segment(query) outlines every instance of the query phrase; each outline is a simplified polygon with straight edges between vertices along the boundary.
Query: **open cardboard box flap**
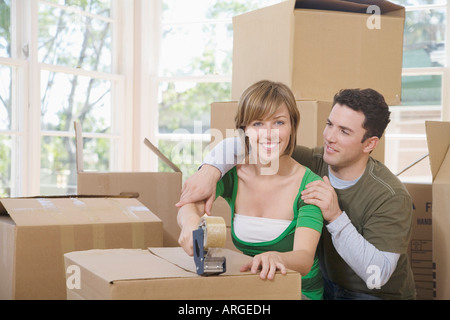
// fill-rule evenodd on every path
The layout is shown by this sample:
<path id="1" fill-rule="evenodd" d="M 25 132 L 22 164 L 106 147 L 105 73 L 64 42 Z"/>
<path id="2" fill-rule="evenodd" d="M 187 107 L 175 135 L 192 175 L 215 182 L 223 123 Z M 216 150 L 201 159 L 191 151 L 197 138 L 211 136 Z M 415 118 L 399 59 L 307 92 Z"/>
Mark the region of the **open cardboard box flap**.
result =
<path id="1" fill-rule="evenodd" d="M 442 165 L 447 154 L 450 146 L 450 122 L 432 121 L 426 121 L 426 126 L 427 142 L 429 151 L 430 163 L 433 181 L 434 181 L 437 175 L 440 170 L 449 170 Z"/>
<path id="2" fill-rule="evenodd" d="M 91 270 L 99 269 L 98 273 L 100 277 L 109 282 L 145 279 L 151 279 L 175 277 L 198 277 L 194 260 L 192 256 L 187 255 L 181 247 L 170 248 L 168 247 L 154 247 L 147 250 L 133 249 L 90 250 L 67 253 L 66 257 L 75 261 L 80 267 Z M 217 249 L 215 255 L 220 256 L 225 256 L 227 260 L 227 271 L 219 276 L 234 275 L 246 274 L 239 271 L 240 267 L 245 263 L 251 260 L 251 258 L 240 253 L 225 249 Z"/>

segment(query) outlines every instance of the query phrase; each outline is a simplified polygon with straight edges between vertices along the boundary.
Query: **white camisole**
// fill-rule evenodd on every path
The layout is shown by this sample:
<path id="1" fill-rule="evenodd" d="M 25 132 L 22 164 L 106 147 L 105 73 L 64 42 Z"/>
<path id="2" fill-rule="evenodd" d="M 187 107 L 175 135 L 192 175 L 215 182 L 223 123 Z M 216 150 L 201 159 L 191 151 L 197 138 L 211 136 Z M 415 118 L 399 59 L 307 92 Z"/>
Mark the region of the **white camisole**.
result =
<path id="1" fill-rule="evenodd" d="M 239 214 L 235 214 L 233 224 L 234 222 L 234 232 L 237 237 L 242 241 L 252 243 L 271 241 L 275 239 L 285 231 L 292 221 L 290 220 L 285 220 L 268 218 L 249 216 Z"/>

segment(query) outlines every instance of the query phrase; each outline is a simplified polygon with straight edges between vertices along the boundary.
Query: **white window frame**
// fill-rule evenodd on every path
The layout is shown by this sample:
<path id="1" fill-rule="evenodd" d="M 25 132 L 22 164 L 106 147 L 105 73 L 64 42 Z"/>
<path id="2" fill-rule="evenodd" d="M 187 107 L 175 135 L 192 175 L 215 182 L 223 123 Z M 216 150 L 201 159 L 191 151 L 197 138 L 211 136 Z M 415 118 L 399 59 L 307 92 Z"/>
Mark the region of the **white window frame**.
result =
<path id="1" fill-rule="evenodd" d="M 12 78 L 11 80 L 14 84 L 11 98 L 17 106 L 17 111 L 13 113 L 13 117 L 12 121 L 13 127 L 11 130 L 2 131 L 0 134 L 10 136 L 13 142 L 12 146 L 11 169 L 11 177 L 10 186 L 11 192 L 15 195 L 26 186 L 26 172 L 24 172 L 25 164 L 24 158 L 25 160 L 27 157 L 27 150 L 24 142 L 26 138 L 23 128 L 27 125 L 22 121 L 20 121 L 21 115 L 25 113 L 25 107 L 28 103 L 26 92 L 26 87 L 18 85 L 25 82 L 25 76 L 26 62 L 22 60 L 11 58 L 0 58 L 0 65 L 12 68 Z"/>
<path id="2" fill-rule="evenodd" d="M 113 23 L 113 69 L 111 73 L 98 72 L 46 64 L 38 62 L 38 8 L 40 3 L 54 7 L 63 8 L 67 7 L 43 0 L 36 1 L 22 0 L 13 0 L 11 4 L 12 58 L 0 58 L 0 64 L 15 67 L 17 71 L 17 82 L 14 86 L 19 92 L 14 92 L 17 104 L 18 129 L 1 133 L 19 138 L 13 150 L 11 179 L 11 196 L 27 196 L 40 195 L 41 153 L 41 140 L 43 136 L 64 136 L 75 137 L 74 132 L 46 131 L 41 130 L 41 106 L 40 79 L 42 71 L 47 71 L 95 78 L 112 82 L 111 92 L 113 104 L 111 124 L 112 132 L 109 134 L 83 133 L 83 137 L 104 138 L 110 139 L 116 146 L 110 150 L 111 171 L 124 171 L 133 170 L 132 158 L 134 146 L 131 142 L 133 137 L 133 84 L 134 40 L 133 36 L 134 28 L 133 24 L 134 6 L 132 1 L 120 0 L 113 0 L 113 18 L 102 17 L 91 14 L 85 14 Z M 69 11 L 80 12 L 77 8 L 68 8 Z M 118 16 L 114 17 L 115 12 Z"/>

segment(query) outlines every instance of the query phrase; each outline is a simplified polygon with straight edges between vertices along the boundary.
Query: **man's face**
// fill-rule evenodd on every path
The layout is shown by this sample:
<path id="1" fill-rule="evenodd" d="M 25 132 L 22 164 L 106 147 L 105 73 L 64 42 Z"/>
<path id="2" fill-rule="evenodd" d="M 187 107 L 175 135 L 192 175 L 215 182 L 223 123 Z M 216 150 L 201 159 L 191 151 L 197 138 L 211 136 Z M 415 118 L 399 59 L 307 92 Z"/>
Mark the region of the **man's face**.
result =
<path id="1" fill-rule="evenodd" d="M 366 131 L 362 126 L 366 116 L 361 112 L 355 111 L 348 107 L 337 103 L 333 107 L 328 119 L 323 135 L 324 141 L 324 160 L 334 171 L 351 168 L 352 165 L 362 160 L 368 154 L 363 151 L 367 143 L 361 142 Z"/>

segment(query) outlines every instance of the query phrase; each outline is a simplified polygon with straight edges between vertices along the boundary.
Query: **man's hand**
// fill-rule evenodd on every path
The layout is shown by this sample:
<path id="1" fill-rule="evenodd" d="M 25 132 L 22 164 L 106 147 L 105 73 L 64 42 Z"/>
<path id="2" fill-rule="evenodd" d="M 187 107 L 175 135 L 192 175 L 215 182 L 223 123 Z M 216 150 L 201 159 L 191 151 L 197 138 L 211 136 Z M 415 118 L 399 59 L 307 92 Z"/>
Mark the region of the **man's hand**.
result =
<path id="1" fill-rule="evenodd" d="M 315 205 L 321 209 L 323 217 L 326 221 L 330 223 L 340 216 L 342 212 L 339 206 L 337 195 L 329 180 L 327 176 L 324 176 L 322 181 L 319 180 L 309 183 L 306 187 L 302 192 L 301 198 L 305 203 Z"/>
<path id="2" fill-rule="evenodd" d="M 192 203 L 204 200 L 206 201 L 205 206 L 205 210 L 206 214 L 211 215 L 211 211 L 213 203 L 215 199 L 216 187 L 217 182 L 220 180 L 221 174 L 219 170 L 213 166 L 204 164 L 199 170 L 186 180 L 182 187 L 180 200 L 175 206 L 180 207 L 188 203 Z"/>

